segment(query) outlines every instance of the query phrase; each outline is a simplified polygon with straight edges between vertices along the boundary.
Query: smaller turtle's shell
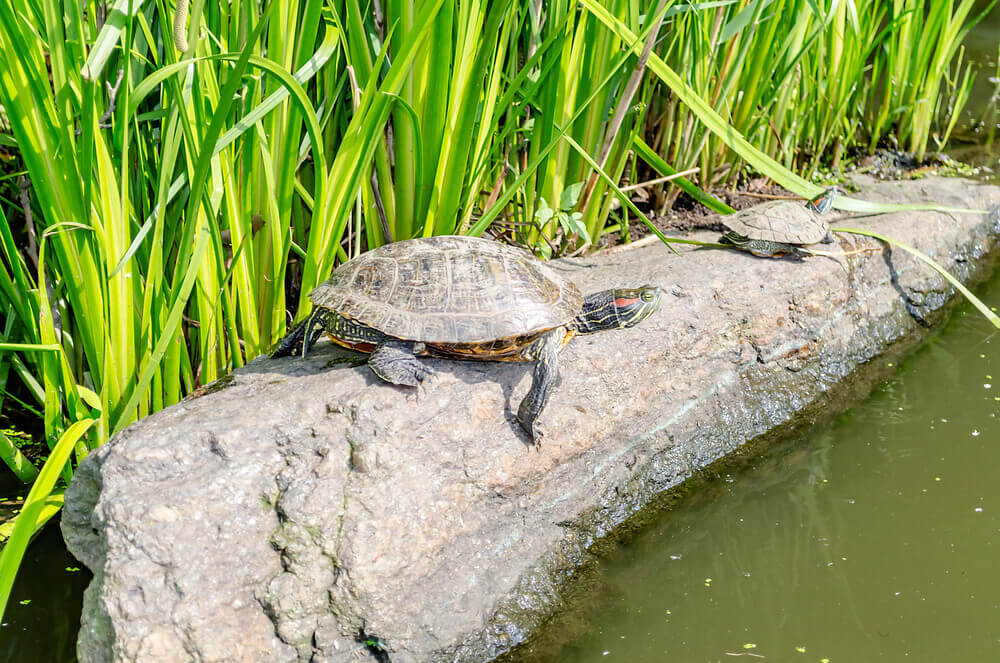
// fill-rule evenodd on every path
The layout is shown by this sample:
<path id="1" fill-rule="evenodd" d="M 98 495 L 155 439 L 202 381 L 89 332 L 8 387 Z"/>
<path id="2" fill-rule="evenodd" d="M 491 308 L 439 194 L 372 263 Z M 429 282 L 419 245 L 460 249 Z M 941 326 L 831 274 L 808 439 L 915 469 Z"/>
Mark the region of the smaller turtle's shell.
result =
<path id="1" fill-rule="evenodd" d="M 339 313 L 394 337 L 431 344 L 473 344 L 519 337 L 518 343 L 527 342 L 533 335 L 566 324 L 582 310 L 582 296 L 574 284 L 524 250 L 494 241 L 467 236 L 435 236 L 391 243 L 363 254 L 341 265 L 326 282 L 316 287 L 309 295 L 313 304 Z"/>
<path id="2" fill-rule="evenodd" d="M 758 239 L 782 243 L 807 245 L 821 242 L 827 235 L 830 226 L 819 214 L 807 208 L 804 203 L 782 200 L 768 202 L 722 217 L 722 222 L 733 231 L 752 239 Z"/>

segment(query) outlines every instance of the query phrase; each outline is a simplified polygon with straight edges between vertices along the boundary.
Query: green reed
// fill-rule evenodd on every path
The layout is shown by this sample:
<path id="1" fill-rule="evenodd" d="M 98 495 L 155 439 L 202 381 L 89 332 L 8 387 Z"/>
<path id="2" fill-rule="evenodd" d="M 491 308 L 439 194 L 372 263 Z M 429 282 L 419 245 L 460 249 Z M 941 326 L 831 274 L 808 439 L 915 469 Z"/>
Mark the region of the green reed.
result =
<path id="1" fill-rule="evenodd" d="M 968 30 L 994 7 L 995 0 L 991 1 L 979 15 L 971 16 L 975 0 L 934 0 L 927 2 L 916 0 L 893 0 L 888 17 L 888 24 L 880 57 L 873 62 L 872 78 L 876 83 L 872 88 L 869 146 L 873 146 L 893 134 L 893 140 L 920 159 L 924 154 L 932 134 L 939 127 L 944 128 L 935 139 L 935 149 L 941 149 L 954 125 L 952 119 L 960 111 L 972 82 L 968 67 L 961 73 L 961 62 L 954 66 L 960 73 L 956 75 L 950 72 L 955 54 Z M 941 105 L 941 98 L 950 98 L 951 104 Z"/>
<path id="2" fill-rule="evenodd" d="M 954 57 L 963 36 L 992 6 L 971 17 L 971 1 L 917 0 L 888 4 L 871 0 L 840 2 L 836 0 L 752 0 L 748 2 L 705 2 L 670 21 L 658 55 L 739 134 L 789 169 L 812 175 L 821 167 L 837 166 L 848 151 L 883 146 L 906 149 L 921 159 L 932 139 L 934 150 L 943 147 L 966 100 L 972 79 L 971 70 Z M 654 93 L 647 138 L 651 146 L 677 169 L 700 166 L 698 180 L 704 188 L 732 182 L 743 170 L 739 157 L 713 127 L 707 126 L 674 92 Z"/>

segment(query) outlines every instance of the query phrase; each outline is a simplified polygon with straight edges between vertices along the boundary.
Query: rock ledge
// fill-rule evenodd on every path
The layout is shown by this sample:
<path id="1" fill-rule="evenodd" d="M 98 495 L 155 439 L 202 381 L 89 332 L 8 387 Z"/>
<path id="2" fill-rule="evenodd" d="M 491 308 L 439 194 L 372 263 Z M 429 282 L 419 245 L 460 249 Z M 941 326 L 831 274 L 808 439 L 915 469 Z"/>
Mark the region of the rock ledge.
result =
<path id="1" fill-rule="evenodd" d="M 540 451 L 528 447 L 512 413 L 531 380 L 525 365 L 437 361 L 443 380 L 420 395 L 383 384 L 366 368 L 344 365 L 342 352 L 324 342 L 304 360 L 257 360 L 235 374 L 225 387 L 145 418 L 87 458 L 67 492 L 62 528 L 70 550 L 96 574 L 86 594 L 78 651 L 82 663 L 114 661 L 352 661 L 376 656 L 357 641 L 360 636 L 380 638 L 391 661 L 486 661 L 522 641 L 559 602 L 559 594 L 595 541 L 692 473 L 805 412 L 862 365 L 937 322 L 954 293 L 944 280 L 899 250 L 803 261 L 763 260 L 732 252 L 682 249 L 680 258 L 658 245 L 556 264 L 587 292 L 612 285 L 660 284 L 668 292 L 659 313 L 636 328 L 577 338 L 561 354 L 562 382 L 540 420 L 547 436 Z M 967 281 L 984 277 L 1000 225 L 997 212 L 989 216 L 907 212 L 852 221 L 915 245 Z M 931 200 L 960 208 L 1000 205 L 1000 188 L 934 178 L 917 182 L 867 184 L 866 198 L 893 201 Z M 842 248 L 877 246 L 872 239 L 840 238 Z"/>

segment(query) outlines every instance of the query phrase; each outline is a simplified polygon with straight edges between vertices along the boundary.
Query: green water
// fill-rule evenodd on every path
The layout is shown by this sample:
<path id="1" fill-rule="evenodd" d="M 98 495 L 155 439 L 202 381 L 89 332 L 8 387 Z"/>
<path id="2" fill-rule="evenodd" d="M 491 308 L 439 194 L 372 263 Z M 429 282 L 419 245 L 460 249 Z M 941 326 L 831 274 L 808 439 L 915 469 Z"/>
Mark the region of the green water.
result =
<path id="1" fill-rule="evenodd" d="M 759 660 L 816 662 L 919 661 L 1000 661 L 1000 355 L 1000 335 L 969 306 L 962 306 L 943 329 L 910 355 L 870 398 L 833 421 L 776 448 L 741 471 L 715 477 L 673 511 L 663 514 L 628 544 L 606 552 L 571 609 L 514 659 L 520 661 L 610 662 Z M 1000 274 L 978 291 L 989 305 L 1000 307 Z"/>

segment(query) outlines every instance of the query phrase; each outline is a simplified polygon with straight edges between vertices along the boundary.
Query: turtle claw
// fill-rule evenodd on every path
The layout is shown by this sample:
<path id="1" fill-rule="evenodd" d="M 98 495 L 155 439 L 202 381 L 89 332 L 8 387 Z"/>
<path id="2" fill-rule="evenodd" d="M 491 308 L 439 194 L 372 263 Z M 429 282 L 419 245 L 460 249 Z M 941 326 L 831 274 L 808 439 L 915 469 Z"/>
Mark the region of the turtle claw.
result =
<path id="1" fill-rule="evenodd" d="M 535 449 L 540 451 L 545 435 L 543 431 L 536 425 L 533 424 L 531 434 L 531 444 Z"/>
<path id="2" fill-rule="evenodd" d="M 539 424 L 537 414 L 533 418 L 523 402 L 516 417 L 519 426 L 529 439 L 529 445 L 533 447 L 537 450 L 541 448 L 541 444 L 545 437 L 545 432 Z"/>
<path id="3" fill-rule="evenodd" d="M 428 369 L 425 373 L 418 377 L 419 382 L 416 386 L 415 395 L 416 402 L 419 402 L 427 396 L 429 392 L 434 389 L 440 384 L 441 380 L 440 374 L 435 371 Z"/>

